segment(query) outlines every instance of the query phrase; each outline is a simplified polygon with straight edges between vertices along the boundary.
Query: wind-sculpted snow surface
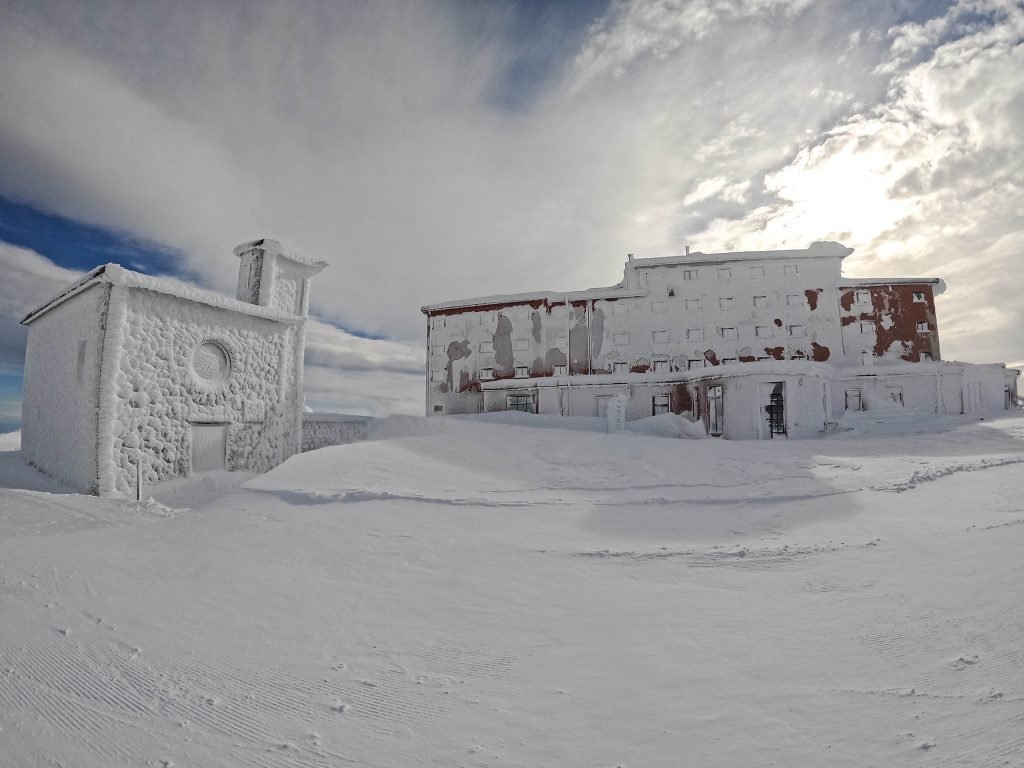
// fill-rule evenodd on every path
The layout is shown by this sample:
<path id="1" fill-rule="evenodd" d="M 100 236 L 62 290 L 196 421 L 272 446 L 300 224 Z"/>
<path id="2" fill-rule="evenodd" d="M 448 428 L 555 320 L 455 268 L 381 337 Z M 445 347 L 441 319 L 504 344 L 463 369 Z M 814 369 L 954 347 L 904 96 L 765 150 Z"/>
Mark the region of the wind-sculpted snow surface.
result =
<path id="1" fill-rule="evenodd" d="M 46 492 L 16 452 L 0 453 L 0 478 L 20 488 L 0 492 L 0 766 L 395 766 L 863 766 L 1020 766 L 1024 747 L 1024 603 L 1018 597 L 1024 577 L 1024 418 L 929 420 L 924 433 L 878 436 L 867 421 L 834 439 L 745 443 L 602 433 L 600 420 L 553 420 L 520 414 L 466 419 L 393 418 L 371 422 L 368 441 L 304 453 L 235 489 L 225 472 L 209 482 L 176 480 L 142 504 Z"/>

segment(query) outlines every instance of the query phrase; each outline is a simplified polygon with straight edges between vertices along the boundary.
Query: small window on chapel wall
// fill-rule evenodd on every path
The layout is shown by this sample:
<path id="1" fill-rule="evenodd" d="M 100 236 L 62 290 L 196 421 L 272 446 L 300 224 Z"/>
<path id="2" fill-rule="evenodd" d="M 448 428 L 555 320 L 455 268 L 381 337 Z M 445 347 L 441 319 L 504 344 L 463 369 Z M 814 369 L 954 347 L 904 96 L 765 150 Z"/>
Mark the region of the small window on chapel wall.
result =
<path id="1" fill-rule="evenodd" d="M 925 302 L 925 292 L 916 291 L 912 293 L 914 302 L 923 303 Z"/>

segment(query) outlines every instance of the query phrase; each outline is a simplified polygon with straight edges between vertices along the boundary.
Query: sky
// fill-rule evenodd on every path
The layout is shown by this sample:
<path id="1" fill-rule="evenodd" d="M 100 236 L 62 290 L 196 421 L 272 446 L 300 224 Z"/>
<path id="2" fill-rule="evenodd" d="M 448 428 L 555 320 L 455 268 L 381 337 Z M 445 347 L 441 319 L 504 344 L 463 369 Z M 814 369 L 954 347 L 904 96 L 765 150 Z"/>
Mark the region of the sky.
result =
<path id="1" fill-rule="evenodd" d="M 815 240 L 837 240 L 856 249 L 843 268 L 854 277 L 943 277 L 949 288 L 937 301 L 943 358 L 1024 365 L 1024 3 L 999 0 L 948 2 L 813 0 L 653 0 L 645 2 L 441 2 L 103 1 L 0 0 L 0 425 L 18 422 L 24 337 L 18 319 L 83 270 L 110 261 L 233 294 L 237 266 L 233 246 L 263 236 L 330 265 L 314 280 L 305 379 L 307 401 L 317 409 L 379 415 L 423 410 L 424 304 L 464 297 L 537 290 L 573 290 L 619 282 L 626 253 L 650 258 L 684 251 L 803 248 Z"/>

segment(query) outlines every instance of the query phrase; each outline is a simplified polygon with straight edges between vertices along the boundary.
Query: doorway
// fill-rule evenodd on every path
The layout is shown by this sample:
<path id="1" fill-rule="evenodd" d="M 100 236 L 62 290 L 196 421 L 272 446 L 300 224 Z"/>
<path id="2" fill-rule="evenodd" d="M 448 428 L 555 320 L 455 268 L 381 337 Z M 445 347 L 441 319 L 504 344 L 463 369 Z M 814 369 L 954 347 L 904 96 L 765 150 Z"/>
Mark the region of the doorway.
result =
<path id="1" fill-rule="evenodd" d="M 761 433 L 763 438 L 773 439 L 779 436 L 787 436 L 785 406 L 785 382 L 772 382 L 761 385 L 762 400 L 764 415 Z"/>
<path id="2" fill-rule="evenodd" d="M 228 423 L 191 423 L 192 447 L 192 473 L 226 469 L 226 458 Z"/>
<path id="3" fill-rule="evenodd" d="M 723 389 L 722 385 L 712 385 L 707 387 L 708 405 L 708 431 L 711 436 L 721 436 L 723 433 L 724 419 L 724 406 Z"/>

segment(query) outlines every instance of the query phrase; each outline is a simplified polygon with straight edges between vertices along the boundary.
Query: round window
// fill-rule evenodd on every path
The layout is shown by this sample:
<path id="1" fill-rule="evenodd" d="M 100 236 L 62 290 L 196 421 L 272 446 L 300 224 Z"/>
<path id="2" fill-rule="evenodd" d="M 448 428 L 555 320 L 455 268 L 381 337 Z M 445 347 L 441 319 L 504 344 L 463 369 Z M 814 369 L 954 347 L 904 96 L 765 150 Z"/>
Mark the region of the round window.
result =
<path id="1" fill-rule="evenodd" d="M 230 357 L 224 347 L 217 342 L 207 341 L 199 345 L 193 355 L 192 364 L 193 373 L 201 382 L 209 384 L 219 384 L 227 380 L 231 369 Z"/>

